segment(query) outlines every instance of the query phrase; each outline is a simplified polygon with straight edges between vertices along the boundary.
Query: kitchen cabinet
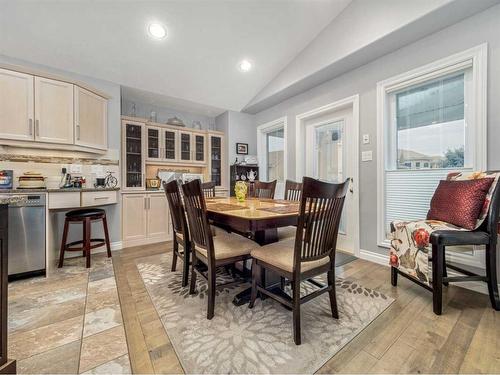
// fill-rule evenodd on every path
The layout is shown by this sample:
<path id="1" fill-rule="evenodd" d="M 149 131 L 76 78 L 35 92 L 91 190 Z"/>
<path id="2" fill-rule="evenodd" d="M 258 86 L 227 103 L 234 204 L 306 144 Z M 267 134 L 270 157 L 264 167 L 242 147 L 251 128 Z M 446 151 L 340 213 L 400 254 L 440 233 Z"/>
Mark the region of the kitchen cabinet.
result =
<path id="1" fill-rule="evenodd" d="M 202 133 L 193 133 L 193 154 L 192 161 L 196 163 L 205 163 L 206 155 L 206 135 Z"/>
<path id="2" fill-rule="evenodd" d="M 166 161 L 176 161 L 179 159 L 178 152 L 179 147 L 178 144 L 179 135 L 178 131 L 171 129 L 162 129 L 163 135 L 163 151 L 164 149 L 163 158 Z"/>
<path id="3" fill-rule="evenodd" d="M 146 132 L 146 127 L 144 123 L 132 121 L 122 121 L 122 159 L 124 182 L 122 186 L 124 190 L 143 190 L 145 186 L 145 155 L 144 150 L 146 146 L 145 136 Z"/>
<path id="4" fill-rule="evenodd" d="M 162 151 L 161 138 L 162 140 L 161 133 L 161 128 L 155 127 L 147 126 L 146 130 L 147 134 L 147 160 L 162 160 Z"/>
<path id="5" fill-rule="evenodd" d="M 0 69 L 0 138 L 13 140 L 30 141 L 34 139 L 34 76 L 4 69 Z"/>
<path id="6" fill-rule="evenodd" d="M 107 98 L 83 87 L 85 85 L 62 78 L 58 78 L 51 75 L 43 76 L 38 73 L 30 74 L 27 70 L 0 69 L 0 145 L 23 147 L 80 151 L 96 153 L 104 153 L 107 149 Z"/>
<path id="7" fill-rule="evenodd" d="M 172 234 L 170 217 L 166 195 L 162 192 L 157 192 L 153 193 L 122 193 L 122 239 L 124 247 L 134 246 L 170 240 Z"/>
<path id="8" fill-rule="evenodd" d="M 78 86 L 74 86 L 74 101 L 75 119 L 74 124 L 75 140 L 75 144 L 81 146 L 104 150 L 108 149 L 107 140 L 107 100 L 99 95 Z"/>
<path id="9" fill-rule="evenodd" d="M 65 144 L 73 144 L 73 125 L 74 121 L 73 102 L 73 84 L 41 77 L 35 77 L 34 85 L 35 97 L 34 103 L 35 115 L 35 127 L 34 125 L 35 140 L 41 142 Z"/>
<path id="10" fill-rule="evenodd" d="M 216 132 L 208 132 L 208 174 L 209 180 L 215 182 L 217 187 L 227 187 L 227 172 L 226 168 L 224 136 L 220 133 Z"/>
<path id="11" fill-rule="evenodd" d="M 183 131 L 179 131 L 180 143 L 180 161 L 186 162 L 190 162 L 192 159 L 192 133 L 190 132 Z"/>
<path id="12" fill-rule="evenodd" d="M 146 239 L 147 235 L 147 228 L 148 224 L 147 219 L 147 194 L 122 194 L 122 238 L 123 242 L 138 241 Z"/>

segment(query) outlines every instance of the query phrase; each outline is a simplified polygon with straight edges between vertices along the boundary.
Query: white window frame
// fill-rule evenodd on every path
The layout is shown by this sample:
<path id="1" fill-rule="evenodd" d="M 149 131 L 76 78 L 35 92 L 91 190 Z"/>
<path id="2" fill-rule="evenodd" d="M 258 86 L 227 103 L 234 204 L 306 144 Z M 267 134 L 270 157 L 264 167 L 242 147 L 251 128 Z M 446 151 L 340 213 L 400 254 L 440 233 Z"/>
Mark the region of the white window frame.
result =
<path id="1" fill-rule="evenodd" d="M 288 141 L 287 134 L 287 117 L 285 116 L 263 124 L 262 124 L 257 127 L 257 150 L 259 166 L 259 173 L 258 180 L 268 181 L 267 170 L 267 133 L 271 132 L 278 129 L 283 128 L 284 132 L 284 166 L 283 185 L 286 181 L 287 177 L 287 161 L 288 157 L 287 152 L 287 145 Z"/>
<path id="2" fill-rule="evenodd" d="M 388 161 L 388 148 L 387 131 L 390 127 L 389 97 L 392 92 L 454 72 L 470 67 L 472 68 L 471 96 L 473 105 L 469 112 L 470 116 L 467 121 L 467 126 L 474 126 L 471 144 L 473 145 L 472 164 L 474 170 L 486 170 L 487 166 L 487 42 L 480 45 L 407 72 L 377 83 L 377 240 L 378 246 L 390 248 L 390 241 L 386 238 L 385 217 L 385 172 Z"/>

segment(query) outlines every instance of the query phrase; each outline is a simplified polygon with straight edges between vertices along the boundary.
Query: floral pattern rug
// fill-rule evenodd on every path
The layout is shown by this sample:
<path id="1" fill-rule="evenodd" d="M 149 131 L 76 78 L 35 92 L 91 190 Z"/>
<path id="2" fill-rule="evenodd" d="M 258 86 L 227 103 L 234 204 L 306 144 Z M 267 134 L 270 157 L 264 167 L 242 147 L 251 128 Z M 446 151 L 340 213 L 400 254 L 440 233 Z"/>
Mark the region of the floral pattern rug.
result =
<path id="1" fill-rule="evenodd" d="M 233 296 L 250 285 L 244 282 L 217 291 L 214 318 L 210 321 L 206 319 L 207 302 L 206 295 L 206 283 L 201 277 L 197 277 L 197 294 L 188 295 L 188 288 L 181 288 L 181 267 L 175 272 L 170 272 L 171 254 L 162 254 L 139 259 L 137 267 L 185 372 L 194 373 L 314 373 L 345 345 L 365 328 L 395 300 L 374 290 L 365 288 L 354 281 L 337 278 L 336 286 L 340 320 L 332 319 L 328 294 L 324 294 L 301 306 L 302 336 L 302 345 L 296 346 L 293 341 L 292 330 L 292 312 L 269 298 L 263 301 L 258 299 L 253 309 L 249 309 L 247 305 L 237 307 L 232 304 Z M 230 275 L 219 271 L 217 284 L 232 280 Z M 303 293 L 308 293 L 315 287 L 306 282 L 303 286 Z"/>

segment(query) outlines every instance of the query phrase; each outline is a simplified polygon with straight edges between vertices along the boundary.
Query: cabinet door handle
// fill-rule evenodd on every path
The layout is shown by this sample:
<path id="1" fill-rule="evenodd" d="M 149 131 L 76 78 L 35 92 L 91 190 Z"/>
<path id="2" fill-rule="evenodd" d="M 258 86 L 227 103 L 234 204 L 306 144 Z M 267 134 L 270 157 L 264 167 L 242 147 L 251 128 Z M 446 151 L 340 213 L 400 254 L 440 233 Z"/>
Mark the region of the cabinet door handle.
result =
<path id="1" fill-rule="evenodd" d="M 33 135 L 33 121 L 31 118 L 28 120 L 29 130 L 29 134 L 30 136 Z"/>
<path id="2" fill-rule="evenodd" d="M 80 125 L 78 124 L 76 125 L 77 135 L 77 140 L 80 140 Z"/>
<path id="3" fill-rule="evenodd" d="M 144 197 L 144 209 L 147 210 L 147 197 Z"/>
<path id="4" fill-rule="evenodd" d="M 35 121 L 35 128 L 36 136 L 39 136 L 39 121 L 37 118 Z"/>

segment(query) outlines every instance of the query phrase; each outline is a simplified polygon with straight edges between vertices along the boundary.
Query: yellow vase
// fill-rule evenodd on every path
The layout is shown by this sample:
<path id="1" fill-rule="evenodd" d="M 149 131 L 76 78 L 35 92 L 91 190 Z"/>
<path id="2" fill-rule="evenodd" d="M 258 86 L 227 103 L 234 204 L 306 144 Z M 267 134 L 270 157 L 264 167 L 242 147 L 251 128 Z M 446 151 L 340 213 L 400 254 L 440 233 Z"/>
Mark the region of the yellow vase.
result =
<path id="1" fill-rule="evenodd" d="M 237 181 L 235 185 L 234 191 L 236 197 L 239 202 L 244 202 L 246 197 L 247 191 L 247 186 L 245 182 L 241 181 Z"/>

